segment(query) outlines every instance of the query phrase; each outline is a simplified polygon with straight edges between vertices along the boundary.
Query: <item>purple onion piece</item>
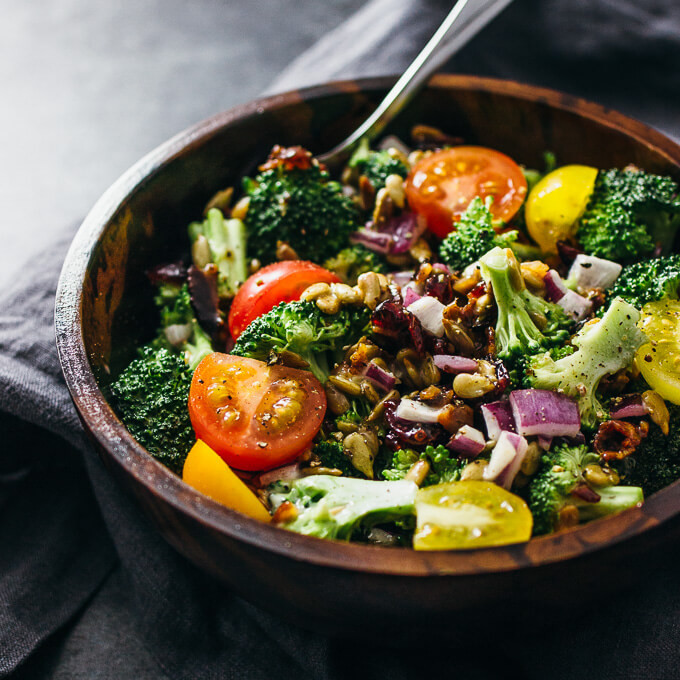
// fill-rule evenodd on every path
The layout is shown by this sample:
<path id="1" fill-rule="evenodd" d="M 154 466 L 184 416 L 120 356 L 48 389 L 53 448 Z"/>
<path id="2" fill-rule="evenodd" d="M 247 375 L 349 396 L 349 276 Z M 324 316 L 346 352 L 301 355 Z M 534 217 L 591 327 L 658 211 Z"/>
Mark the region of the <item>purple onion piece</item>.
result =
<path id="1" fill-rule="evenodd" d="M 623 396 L 616 401 L 615 405 L 611 410 L 610 415 L 612 419 L 616 419 L 647 416 L 649 412 L 646 406 L 643 402 L 641 395 L 635 394 Z"/>
<path id="2" fill-rule="evenodd" d="M 390 234 L 393 239 L 392 247 L 390 252 L 393 254 L 401 254 L 407 252 L 427 228 L 425 220 L 421 219 L 413 212 L 406 212 L 401 215 L 390 219 L 381 228 L 381 232 Z"/>
<path id="3" fill-rule="evenodd" d="M 446 446 L 450 450 L 460 454 L 461 457 L 470 459 L 475 458 L 484 450 L 486 443 L 482 432 L 468 425 L 463 425 L 452 437 Z"/>
<path id="4" fill-rule="evenodd" d="M 592 302 L 572 290 L 569 290 L 556 302 L 564 311 L 569 318 L 579 321 L 583 319 L 591 313 L 593 305 Z"/>
<path id="5" fill-rule="evenodd" d="M 577 435 L 581 429 L 580 416 L 577 404 L 565 395 L 547 390 L 530 389 L 512 391 L 509 398 L 517 433 L 524 435 L 535 435 L 572 437 Z"/>
<path id="6" fill-rule="evenodd" d="M 557 271 L 550 269 L 543 279 L 545 286 L 545 290 L 547 299 L 553 302 L 558 302 L 567 292 L 569 290 L 564 283 Z"/>
<path id="7" fill-rule="evenodd" d="M 413 303 L 423 297 L 417 293 L 411 286 L 407 286 L 404 290 L 403 294 L 404 306 L 407 307 Z"/>
<path id="8" fill-rule="evenodd" d="M 511 406 L 508 401 L 497 401 L 486 404 L 482 404 L 480 408 L 485 424 L 489 440 L 495 442 L 498 440 L 503 431 L 516 432 L 515 423 L 512 414 Z"/>
<path id="9" fill-rule="evenodd" d="M 503 431 L 500 436 L 491 454 L 489 463 L 484 472 L 483 478 L 488 481 L 492 481 L 506 489 L 510 488 L 527 452 L 528 444 L 525 438 L 514 433 Z"/>
<path id="10" fill-rule="evenodd" d="M 389 276 L 395 284 L 402 288 L 407 284 L 412 281 L 415 275 L 415 271 L 402 271 L 398 272 L 393 272 L 389 274 Z"/>
<path id="11" fill-rule="evenodd" d="M 448 355 L 445 354 L 433 356 L 433 360 L 436 367 L 447 373 L 472 373 L 476 372 L 478 368 L 478 364 L 477 360 L 465 357 L 454 355 Z"/>
<path id="12" fill-rule="evenodd" d="M 372 362 L 370 362 L 367 366 L 364 372 L 365 377 L 369 379 L 373 384 L 387 392 L 391 390 L 394 386 L 396 379 L 392 373 Z"/>
<path id="13" fill-rule="evenodd" d="M 537 442 L 539 447 L 545 451 L 547 451 L 551 448 L 553 437 L 547 437 L 542 435 L 538 435 Z"/>
<path id="14" fill-rule="evenodd" d="M 258 480 L 261 487 L 267 487 L 270 483 L 282 480 L 293 480 L 298 479 L 302 476 L 299 463 L 295 462 L 260 474 Z"/>
<path id="15" fill-rule="evenodd" d="M 360 229 L 349 236 L 350 243 L 363 245 L 370 250 L 382 254 L 387 254 L 390 252 L 393 240 L 391 235 L 384 233 L 375 231 L 368 229 Z"/>
<path id="16" fill-rule="evenodd" d="M 156 266 L 146 271 L 147 277 L 154 286 L 162 283 L 169 283 L 177 285 L 183 284 L 187 278 L 187 267 L 181 262 L 175 262 Z"/>

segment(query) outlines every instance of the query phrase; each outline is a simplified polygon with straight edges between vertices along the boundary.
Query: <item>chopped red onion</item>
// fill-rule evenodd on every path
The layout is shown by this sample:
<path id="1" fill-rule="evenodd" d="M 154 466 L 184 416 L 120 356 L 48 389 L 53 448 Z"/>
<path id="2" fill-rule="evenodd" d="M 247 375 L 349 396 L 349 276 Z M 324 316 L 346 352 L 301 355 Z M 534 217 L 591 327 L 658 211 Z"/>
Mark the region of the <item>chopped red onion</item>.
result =
<path id="1" fill-rule="evenodd" d="M 164 331 L 167 341 L 174 347 L 178 347 L 186 342 L 190 339 L 192 332 L 192 323 L 186 324 L 175 324 L 167 326 Z"/>
<path id="2" fill-rule="evenodd" d="M 486 443 L 482 432 L 468 425 L 462 425 L 459 429 L 453 436 L 447 444 L 447 448 L 457 453 L 466 458 L 475 458 L 484 450 Z"/>
<path id="3" fill-rule="evenodd" d="M 401 400 L 397 406 L 395 413 L 395 417 L 405 420 L 422 423 L 438 423 L 438 418 L 442 411 L 442 408 L 435 408 L 427 405 L 421 402 L 405 398 Z"/>
<path id="4" fill-rule="evenodd" d="M 512 414 L 512 410 L 508 401 L 497 401 L 487 404 L 482 404 L 480 408 L 486 427 L 488 437 L 490 441 L 496 442 L 503 431 L 516 432 L 515 423 Z"/>
<path id="5" fill-rule="evenodd" d="M 571 494 L 586 502 L 592 503 L 596 503 L 601 500 L 601 496 L 588 486 L 585 484 L 578 484 L 571 492 Z"/>
<path id="6" fill-rule="evenodd" d="M 428 223 L 417 214 L 412 212 L 406 212 L 399 216 L 391 218 L 382 226 L 381 231 L 392 234 L 393 244 L 390 251 L 393 254 L 399 254 L 406 253 L 424 232 Z"/>
<path id="7" fill-rule="evenodd" d="M 259 475 L 259 483 L 263 488 L 274 482 L 284 480 L 293 480 L 301 478 L 302 476 L 299 463 L 295 462 L 281 467 L 270 470 Z"/>
<path id="8" fill-rule="evenodd" d="M 393 388 L 396 381 L 395 377 L 392 373 L 372 362 L 370 362 L 367 366 L 364 372 L 365 377 L 378 387 L 388 392 Z"/>
<path id="9" fill-rule="evenodd" d="M 577 404 L 565 395 L 548 390 L 532 389 L 511 391 L 509 399 L 517 432 L 523 435 L 561 436 L 570 437 L 578 435 L 580 431 L 580 416 Z"/>
<path id="10" fill-rule="evenodd" d="M 415 271 L 401 271 L 399 272 L 393 272 L 389 274 L 389 276 L 395 284 L 402 288 L 414 279 Z"/>
<path id="11" fill-rule="evenodd" d="M 558 302 L 569 290 L 564 283 L 557 271 L 550 269 L 545 276 L 543 280 L 544 282 L 547 299 L 553 302 Z"/>
<path id="12" fill-rule="evenodd" d="M 423 297 L 417 293 L 411 286 L 407 286 L 404 291 L 403 296 L 403 303 L 406 308 L 413 303 Z"/>
<path id="13" fill-rule="evenodd" d="M 484 480 L 492 481 L 506 489 L 510 488 L 527 452 L 528 444 L 525 438 L 514 433 L 503 431 L 500 436 L 493 450 L 488 464 L 483 475 Z"/>
<path id="14" fill-rule="evenodd" d="M 382 254 L 386 254 L 390 252 L 393 239 L 391 235 L 366 228 L 363 228 L 350 235 L 350 242 L 356 244 L 362 245 L 371 250 Z"/>
<path id="15" fill-rule="evenodd" d="M 612 419 L 616 419 L 636 417 L 645 417 L 649 412 L 647 407 L 643 401 L 641 395 L 636 394 L 634 395 L 627 395 L 616 400 L 615 405 L 611 410 L 610 415 Z"/>
<path id="16" fill-rule="evenodd" d="M 568 290 L 556 303 L 564 310 L 568 317 L 578 321 L 583 319 L 590 314 L 592 307 L 592 302 L 572 290 Z"/>
<path id="17" fill-rule="evenodd" d="M 472 373 L 476 372 L 478 368 L 478 364 L 477 360 L 461 356 L 441 354 L 433 357 L 434 364 L 441 370 L 447 373 Z"/>
<path id="18" fill-rule="evenodd" d="M 577 255 L 568 273 L 568 280 L 573 283 L 579 288 L 588 290 L 597 288 L 603 290 L 609 288 L 620 275 L 622 268 L 621 264 L 604 259 L 581 253 Z"/>
<path id="19" fill-rule="evenodd" d="M 452 273 L 450 267 L 449 267 L 443 263 L 434 263 L 432 266 L 432 271 L 435 272 L 443 273 L 449 275 Z"/>
<path id="20" fill-rule="evenodd" d="M 537 442 L 540 448 L 544 450 L 544 451 L 548 451 L 552 445 L 553 437 L 547 437 L 540 434 L 537 438 Z"/>
<path id="21" fill-rule="evenodd" d="M 425 296 L 420 298 L 407 307 L 407 310 L 415 316 L 420 322 L 424 330 L 438 337 L 444 336 L 443 313 L 445 306 L 437 299 L 431 296 Z"/>

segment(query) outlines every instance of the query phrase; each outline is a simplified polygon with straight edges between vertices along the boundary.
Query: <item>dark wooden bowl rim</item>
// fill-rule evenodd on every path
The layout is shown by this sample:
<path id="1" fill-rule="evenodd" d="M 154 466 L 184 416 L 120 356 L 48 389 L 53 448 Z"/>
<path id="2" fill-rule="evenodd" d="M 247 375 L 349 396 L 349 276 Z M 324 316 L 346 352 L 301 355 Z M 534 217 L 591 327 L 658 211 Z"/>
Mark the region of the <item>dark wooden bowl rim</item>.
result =
<path id="1" fill-rule="evenodd" d="M 394 82 L 387 77 L 323 85 L 257 100 L 216 115 L 182 132 L 145 156 L 108 189 L 85 219 L 72 243 L 64 264 L 57 291 L 55 321 L 58 352 L 67 384 L 77 409 L 99 445 L 109 452 L 117 464 L 159 498 L 213 530 L 292 559 L 346 570 L 417 577 L 440 575 L 470 575 L 536 567 L 585 555 L 630 539 L 664 523 L 678 513 L 680 506 L 680 481 L 653 495 L 640 507 L 548 537 L 534 539 L 528 543 L 488 549 L 450 552 L 423 552 L 322 540 L 297 534 L 258 522 L 226 508 L 195 492 L 178 477 L 156 462 L 130 435 L 113 411 L 98 386 L 87 357 L 82 330 L 83 281 L 96 243 L 123 200 L 176 157 L 213 137 L 220 129 L 236 120 L 296 102 L 326 96 L 329 92 L 386 89 Z M 512 82 L 465 76 L 439 75 L 432 80 L 430 87 L 490 92 L 542 103 L 590 119 L 626 134 L 680 166 L 680 147 L 660 133 L 641 123 L 598 105 L 553 91 Z"/>

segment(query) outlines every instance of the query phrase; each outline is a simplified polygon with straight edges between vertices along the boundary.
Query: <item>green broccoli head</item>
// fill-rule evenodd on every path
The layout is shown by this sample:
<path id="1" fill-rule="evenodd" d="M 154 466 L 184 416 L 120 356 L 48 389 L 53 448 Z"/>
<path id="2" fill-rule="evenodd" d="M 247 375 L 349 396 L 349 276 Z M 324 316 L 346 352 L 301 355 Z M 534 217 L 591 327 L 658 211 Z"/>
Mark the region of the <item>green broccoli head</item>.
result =
<path id="1" fill-rule="evenodd" d="M 281 303 L 270 311 L 254 320 L 238 338 L 232 354 L 266 361 L 270 359 L 271 354 L 287 350 L 298 354 L 308 362 L 310 369 L 323 385 L 326 381 L 336 354 L 346 345 L 350 345 L 362 335 L 369 321 L 370 313 L 366 307 L 355 308 L 344 307 L 337 314 L 329 315 L 321 312 L 314 302 L 304 301 Z"/>
<path id="2" fill-rule="evenodd" d="M 188 229 L 191 242 L 194 262 L 200 269 L 213 262 L 218 268 L 218 277 L 217 281 L 218 295 L 222 298 L 230 298 L 234 297 L 240 286 L 246 279 L 248 275 L 248 263 L 246 257 L 246 227 L 240 219 L 225 219 L 220 210 L 214 208 L 208 211 L 206 218 L 203 222 L 194 222 L 190 224 Z"/>
<path id="3" fill-rule="evenodd" d="M 512 365 L 514 361 L 548 348 L 563 344 L 568 337 L 572 322 L 559 306 L 531 293 L 526 287 L 517 261 L 511 250 L 496 247 L 484 255 L 480 260 L 482 276 L 486 283 L 491 285 L 497 309 L 497 321 L 495 331 L 497 355 Z"/>
<path id="4" fill-rule="evenodd" d="M 358 210 L 350 198 L 344 195 L 340 184 L 329 180 L 329 174 L 313 162 L 307 167 L 291 167 L 282 163 L 261 172 L 255 179 L 244 181 L 244 188 L 249 198 L 249 204 L 245 221 L 248 235 L 250 255 L 265 264 L 276 260 L 277 240 L 287 242 L 301 259 L 322 262 L 348 245 L 348 236 L 360 227 L 360 218 Z"/>
<path id="5" fill-rule="evenodd" d="M 313 448 L 313 453 L 319 460 L 323 467 L 340 470 L 344 476 L 362 478 L 365 476 L 353 466 L 351 459 L 340 442 L 332 440 L 324 440 L 317 443 Z"/>
<path id="6" fill-rule="evenodd" d="M 680 198 L 678 194 L 678 186 L 671 178 L 646 173 L 636 169 L 599 171 L 594 188 L 584 214 L 580 217 L 577 238 L 584 251 L 589 254 L 623 263 L 632 262 L 652 253 L 658 244 L 664 254 L 670 252 L 680 223 Z"/>
<path id="7" fill-rule="evenodd" d="M 110 387 L 114 406 L 121 419 L 135 439 L 147 449 L 155 458 L 180 475 L 187 453 L 194 443 L 195 437 L 189 417 L 187 406 L 192 373 L 182 357 L 165 349 L 146 346 L 140 350 L 139 357 L 133 360 Z"/>
<path id="8" fill-rule="evenodd" d="M 608 297 L 613 298 L 619 296 L 640 310 L 646 303 L 655 301 L 665 298 L 678 299 L 680 292 L 680 255 L 674 254 L 668 256 L 648 259 L 625 266 L 618 278 L 608 291 Z"/>
<path id="9" fill-rule="evenodd" d="M 439 253 L 441 260 L 455 270 L 459 272 L 469 265 L 475 262 L 483 255 L 494 247 L 511 247 L 518 237 L 518 232 L 513 230 L 505 233 L 497 233 L 493 224 L 493 218 L 488 205 L 483 202 L 481 198 L 477 197 L 472 200 L 461 216 L 455 230 L 449 233 L 441 243 Z"/>
<path id="10" fill-rule="evenodd" d="M 618 465 L 626 483 L 642 487 L 644 494 L 648 496 L 667 486 L 680 478 L 680 407 L 673 404 L 668 404 L 670 418 L 668 435 L 664 435 L 661 429 L 651 422 L 649 432 L 635 451 Z"/>
<path id="11" fill-rule="evenodd" d="M 326 269 L 333 272 L 339 276 L 344 283 L 352 286 L 356 285 L 359 276 L 364 273 L 370 272 L 385 273 L 387 268 L 384 258 L 360 244 L 356 244 L 342 250 L 334 256 L 325 261 L 323 265 Z"/>
<path id="12" fill-rule="evenodd" d="M 525 494 L 534 519 L 534 535 L 550 534 L 559 527 L 560 513 L 568 506 L 574 506 L 578 512 L 579 521 L 585 522 L 619 512 L 643 501 L 643 494 L 641 488 L 626 486 L 614 486 L 592 489 L 600 499 L 594 502 L 584 500 L 580 497 L 572 494 L 577 486 L 587 486 L 584 475 L 585 466 L 599 464 L 599 456 L 595 453 L 590 452 L 587 446 L 572 446 L 560 443 L 543 456 L 539 470 L 531 480 Z"/>
<path id="13" fill-rule="evenodd" d="M 298 533 L 328 539 L 349 540 L 358 530 L 365 530 L 374 525 L 411 518 L 415 512 L 415 497 L 418 486 L 410 481 L 382 482 L 325 475 L 313 475 L 289 483 L 279 482 L 271 489 L 270 500 L 275 508 L 285 501 L 293 503 L 298 511 L 297 518 L 282 527 Z"/>
<path id="14" fill-rule="evenodd" d="M 170 352 L 182 354 L 192 373 L 203 358 L 213 352 L 212 341 L 195 318 L 187 283 L 179 285 L 165 283 L 161 283 L 154 301 L 159 308 L 160 324 L 156 339 L 150 344 L 157 349 L 164 348 Z"/>
<path id="15" fill-rule="evenodd" d="M 462 471 L 468 463 L 468 459 L 460 459 L 443 445 L 427 446 L 421 454 L 409 449 L 401 449 L 394 452 L 390 466 L 382 471 L 383 478 L 390 481 L 396 481 L 404 478 L 413 464 L 419 460 L 426 461 L 430 467 L 430 471 L 421 485 L 423 487 L 460 480 Z"/>
<path id="16" fill-rule="evenodd" d="M 365 176 L 376 191 L 383 187 L 388 176 L 397 175 L 404 178 L 408 175 L 409 169 L 405 163 L 392 155 L 386 150 L 379 151 L 371 150 L 367 139 L 363 139 L 349 162 L 349 167 L 356 169 L 359 176 Z"/>
<path id="17" fill-rule="evenodd" d="M 636 327 L 641 314 L 634 307 L 620 298 L 615 298 L 602 319 L 589 322 L 570 340 L 576 348 L 575 352 L 556 360 L 547 352 L 530 357 L 527 362 L 526 386 L 561 392 L 577 401 L 583 428 L 595 429 L 600 421 L 608 417 L 608 413 L 597 397 L 597 389 L 601 379 L 631 365 L 635 352 L 645 339 L 644 334 Z"/>

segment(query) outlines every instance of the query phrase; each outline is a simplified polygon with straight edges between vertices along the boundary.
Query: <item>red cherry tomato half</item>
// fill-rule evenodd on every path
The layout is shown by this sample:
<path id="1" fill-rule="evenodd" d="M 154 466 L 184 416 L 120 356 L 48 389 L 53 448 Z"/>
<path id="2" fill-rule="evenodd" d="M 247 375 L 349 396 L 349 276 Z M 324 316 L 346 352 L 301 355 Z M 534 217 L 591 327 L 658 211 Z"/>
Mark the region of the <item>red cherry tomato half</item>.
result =
<path id="1" fill-rule="evenodd" d="M 322 386 L 311 372 L 277 365 L 271 366 L 257 360 L 218 353 L 213 353 L 202 360 L 193 376 L 189 398 L 189 413 L 197 438 L 205 442 L 229 465 L 239 470 L 256 471 L 267 470 L 290 462 L 308 447 L 321 425 L 326 411 L 326 397 Z"/>
<path id="2" fill-rule="evenodd" d="M 309 261 L 287 260 L 271 264 L 262 268 L 246 280 L 237 293 L 232 303 L 228 319 L 229 330 L 235 340 L 254 319 L 266 313 L 279 303 L 298 300 L 303 291 L 310 285 L 317 282 L 338 283 L 342 280 L 331 272 Z"/>
<path id="3" fill-rule="evenodd" d="M 436 152 L 422 159 L 412 168 L 406 181 L 406 192 L 409 205 L 416 212 L 425 216 L 431 231 L 441 238 L 450 232 L 473 198 L 478 196 L 484 199 L 491 195 L 494 200 L 490 209 L 493 216 L 507 222 L 513 217 L 523 202 L 527 192 L 527 183 L 520 167 L 509 157 L 497 151 L 483 147 L 460 146 Z"/>

